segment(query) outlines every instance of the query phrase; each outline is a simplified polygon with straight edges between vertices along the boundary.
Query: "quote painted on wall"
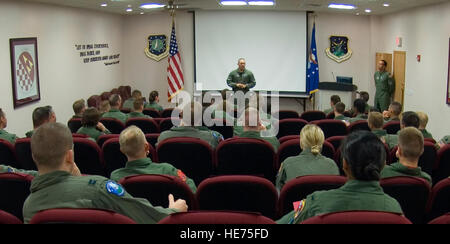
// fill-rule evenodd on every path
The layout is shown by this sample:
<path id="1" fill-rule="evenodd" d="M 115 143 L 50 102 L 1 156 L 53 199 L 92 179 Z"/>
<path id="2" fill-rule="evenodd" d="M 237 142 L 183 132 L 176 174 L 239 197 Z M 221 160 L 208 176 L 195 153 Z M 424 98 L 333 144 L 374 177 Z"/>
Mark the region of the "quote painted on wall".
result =
<path id="1" fill-rule="evenodd" d="M 103 61 L 106 66 L 111 65 L 117 64 L 121 61 L 119 60 L 120 54 L 106 55 L 102 54 L 102 50 L 107 49 L 109 49 L 109 44 L 76 44 L 75 47 L 83 61 L 83 63 L 91 63 L 96 62 Z"/>

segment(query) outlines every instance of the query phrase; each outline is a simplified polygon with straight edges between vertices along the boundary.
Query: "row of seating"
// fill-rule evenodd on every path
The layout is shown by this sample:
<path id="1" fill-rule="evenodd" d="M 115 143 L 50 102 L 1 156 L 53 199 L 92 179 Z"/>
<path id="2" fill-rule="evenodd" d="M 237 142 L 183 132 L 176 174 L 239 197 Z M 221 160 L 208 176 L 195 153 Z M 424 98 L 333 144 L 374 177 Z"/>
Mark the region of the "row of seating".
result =
<path id="1" fill-rule="evenodd" d="M 185 199 L 190 210 L 222 210 L 258 212 L 271 219 L 277 219 L 284 215 L 292 210 L 292 203 L 303 199 L 314 191 L 335 189 L 340 187 L 348 180 L 342 176 L 330 176 L 322 175 L 298 177 L 290 181 L 281 191 L 279 195 L 271 182 L 261 177 L 243 175 L 219 176 L 206 179 L 198 187 L 195 195 L 185 183 L 175 176 L 157 175 L 136 175 L 126 177 L 119 182 L 132 196 L 147 199 L 155 206 L 168 206 L 167 194 L 173 194 L 175 198 Z M 394 177 L 380 180 L 380 184 L 385 192 L 394 198 L 399 202 L 406 217 L 414 223 L 424 223 L 443 214 L 450 212 L 450 178 L 444 179 L 432 188 L 424 179 L 412 177 Z M 2 173 L 0 177 L 0 190 L 7 193 L 6 197 L 0 199 L 0 209 L 8 212 L 21 219 L 21 210 L 24 201 L 29 193 L 29 186 L 32 178 L 21 174 L 11 173 Z"/>
<path id="2" fill-rule="evenodd" d="M 106 100 L 108 100 L 111 95 L 114 94 L 119 94 L 121 97 L 123 101 L 124 101 L 131 97 L 131 86 L 119 86 L 118 88 L 114 88 L 110 91 L 104 92 L 99 95 L 93 95 L 89 97 L 87 101 L 88 107 L 92 107 L 99 108 L 101 101 Z"/>
<path id="3" fill-rule="evenodd" d="M 215 150 L 206 142 L 196 138 L 172 138 L 165 140 L 154 147 L 160 134 L 146 134 L 147 140 L 151 146 L 149 156 L 154 162 L 166 162 L 171 164 L 175 167 L 182 170 L 198 184 L 205 179 L 213 175 L 245 174 L 262 176 L 273 182 L 280 165 L 286 158 L 300 154 L 301 150 L 299 135 L 280 138 L 281 145 L 276 153 L 267 141 L 247 138 L 231 138 L 221 142 Z M 128 158 L 120 151 L 119 134 L 101 135 L 96 143 L 82 135 L 74 135 L 75 160 L 82 173 L 95 174 L 108 177 L 112 171 L 125 166 Z M 437 153 L 433 143 L 424 142 L 424 152 L 419 160 L 419 166 L 432 177 L 434 184 L 450 175 L 450 145 L 443 146 Z M 37 170 L 31 155 L 30 138 L 21 138 L 13 145 L 4 140 L 0 140 L 0 164 L 10 165 L 17 168 L 31 170 Z M 327 139 L 323 145 L 322 154 L 334 160 L 343 175 L 339 144 L 346 136 L 335 136 Z M 389 150 L 385 144 L 387 156 L 387 164 L 397 161 L 395 156 L 396 148 Z"/>

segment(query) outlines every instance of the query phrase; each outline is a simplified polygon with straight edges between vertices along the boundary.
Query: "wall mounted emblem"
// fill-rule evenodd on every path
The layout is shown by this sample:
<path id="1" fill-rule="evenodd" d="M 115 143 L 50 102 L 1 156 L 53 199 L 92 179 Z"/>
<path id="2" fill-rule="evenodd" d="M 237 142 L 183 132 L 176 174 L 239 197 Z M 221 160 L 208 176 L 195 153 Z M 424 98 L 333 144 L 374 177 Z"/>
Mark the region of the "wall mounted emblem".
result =
<path id="1" fill-rule="evenodd" d="M 146 56 L 157 61 L 159 61 L 168 56 L 169 52 L 168 43 L 168 39 L 166 35 L 150 35 L 148 38 L 148 44 L 146 48 L 145 47 L 145 52 Z"/>
<path id="2" fill-rule="evenodd" d="M 325 51 L 327 56 L 333 60 L 339 63 L 340 63 L 350 58 L 352 54 L 352 50 L 348 47 L 349 40 L 347 37 L 343 36 L 331 36 L 330 39 L 330 47 L 328 47 Z"/>

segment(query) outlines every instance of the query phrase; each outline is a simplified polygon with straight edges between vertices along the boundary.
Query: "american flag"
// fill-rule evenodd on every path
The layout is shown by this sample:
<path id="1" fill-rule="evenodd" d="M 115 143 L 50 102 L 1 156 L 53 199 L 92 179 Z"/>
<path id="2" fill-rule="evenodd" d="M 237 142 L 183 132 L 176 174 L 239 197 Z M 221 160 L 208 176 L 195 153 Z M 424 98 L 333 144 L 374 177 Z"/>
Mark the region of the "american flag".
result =
<path id="1" fill-rule="evenodd" d="M 169 64 L 167 69 L 168 73 L 168 100 L 170 101 L 179 91 L 183 89 L 184 85 L 184 81 L 183 72 L 181 66 L 181 58 L 178 49 L 178 45 L 176 40 L 175 27 L 175 22 L 173 22 L 172 29 L 170 44 L 170 55 L 168 60 Z"/>

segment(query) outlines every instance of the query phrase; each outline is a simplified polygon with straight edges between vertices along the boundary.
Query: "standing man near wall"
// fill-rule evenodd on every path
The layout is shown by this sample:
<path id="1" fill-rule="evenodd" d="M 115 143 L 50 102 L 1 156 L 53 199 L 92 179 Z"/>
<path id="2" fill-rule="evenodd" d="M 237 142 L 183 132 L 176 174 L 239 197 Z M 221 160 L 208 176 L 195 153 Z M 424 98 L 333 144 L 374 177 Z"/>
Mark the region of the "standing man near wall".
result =
<path id="1" fill-rule="evenodd" d="M 249 91 L 249 89 L 254 87 L 256 84 L 255 79 L 253 73 L 249 70 L 245 68 L 246 63 L 244 58 L 240 58 L 238 61 L 238 69 L 235 70 L 231 72 L 230 73 L 227 80 L 227 84 L 232 88 L 234 92 L 241 90 L 245 93 Z"/>
<path id="2" fill-rule="evenodd" d="M 394 86 L 395 84 L 389 72 L 386 71 L 387 62 L 384 60 L 380 60 L 377 65 L 378 71 L 375 72 L 374 77 L 376 89 L 375 99 L 375 103 L 374 105 L 376 109 L 381 112 L 387 110 L 391 101 L 391 95 L 394 91 Z"/>

